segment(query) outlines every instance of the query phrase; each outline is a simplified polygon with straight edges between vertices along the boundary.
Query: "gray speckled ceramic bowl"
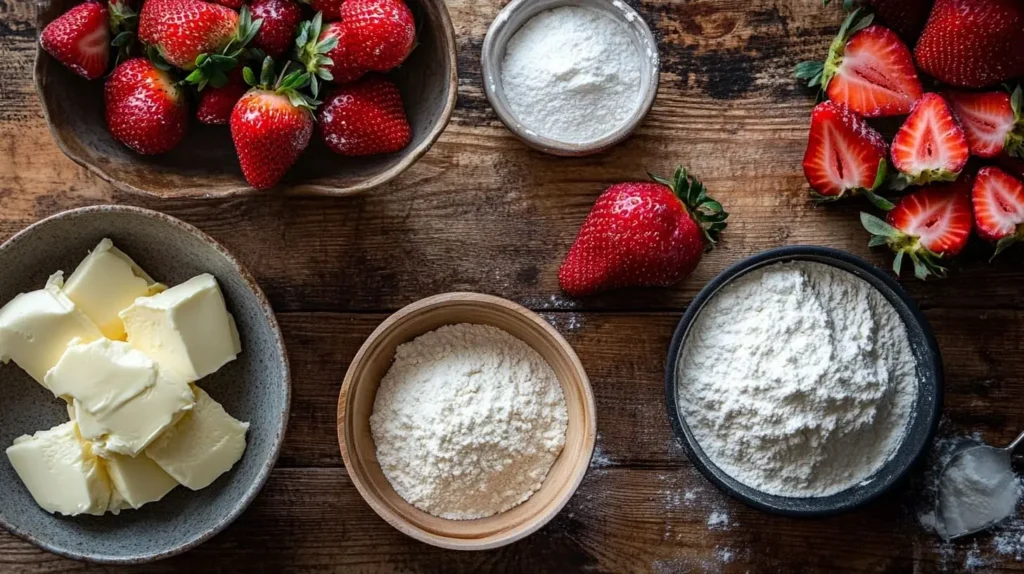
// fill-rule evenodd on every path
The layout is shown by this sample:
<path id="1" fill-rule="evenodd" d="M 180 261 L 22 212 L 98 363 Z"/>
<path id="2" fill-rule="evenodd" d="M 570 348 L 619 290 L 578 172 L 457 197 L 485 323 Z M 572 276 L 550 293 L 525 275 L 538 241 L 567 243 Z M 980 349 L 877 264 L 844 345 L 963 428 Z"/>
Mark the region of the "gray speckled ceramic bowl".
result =
<path id="1" fill-rule="evenodd" d="M 224 248 L 199 230 L 178 220 L 153 211 L 123 206 L 96 206 L 67 211 L 34 224 L 0 246 L 0 306 L 19 293 L 40 288 L 54 270 L 73 271 L 78 263 L 103 237 L 109 237 L 157 280 L 174 285 L 206 271 L 217 277 L 238 327 L 244 348 L 239 358 L 199 384 L 234 417 L 251 423 L 245 453 L 237 465 L 208 488 L 195 493 L 179 486 L 162 501 L 116 515 L 69 517 L 53 516 L 38 507 L 2 453 L 0 462 L 0 524 L 9 531 L 51 552 L 72 558 L 103 563 L 139 563 L 168 557 L 196 547 L 222 530 L 242 513 L 266 482 L 283 442 L 290 404 L 290 371 L 281 334 L 271 307 L 251 276 Z M 0 366 L 0 386 L 5 392 L 0 404 L 0 452 L 16 438 L 67 421 L 64 405 L 12 363 Z"/>

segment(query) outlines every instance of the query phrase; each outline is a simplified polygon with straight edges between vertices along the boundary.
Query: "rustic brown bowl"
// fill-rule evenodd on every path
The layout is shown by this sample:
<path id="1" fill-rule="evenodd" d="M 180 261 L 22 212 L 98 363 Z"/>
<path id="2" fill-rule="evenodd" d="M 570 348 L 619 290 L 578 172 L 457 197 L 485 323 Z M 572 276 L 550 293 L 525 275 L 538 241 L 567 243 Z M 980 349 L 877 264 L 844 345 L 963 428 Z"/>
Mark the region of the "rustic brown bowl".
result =
<path id="1" fill-rule="evenodd" d="M 481 550 L 499 547 L 528 536 L 552 519 L 566 504 L 581 482 L 592 458 L 596 435 L 596 408 L 588 378 L 574 351 L 555 329 L 533 312 L 502 298 L 470 293 L 450 293 L 427 298 L 403 308 L 383 322 L 368 338 L 350 365 L 340 393 L 338 407 L 338 435 L 342 456 L 350 477 L 360 493 L 377 514 L 406 535 L 435 546 L 459 550 Z M 444 325 L 458 323 L 486 324 L 500 328 L 531 346 L 551 365 L 561 384 L 568 411 L 568 423 L 565 445 L 540 489 L 527 501 L 504 513 L 477 520 L 453 520 L 440 518 L 419 510 L 400 497 L 388 482 L 379 465 L 369 423 L 377 390 L 392 362 L 397 346 Z"/>
<path id="2" fill-rule="evenodd" d="M 243 178 L 227 126 L 208 126 L 192 121 L 186 139 L 171 152 L 157 156 L 144 156 L 134 152 L 111 137 L 104 120 L 103 81 L 86 81 L 63 66 L 42 49 L 37 47 L 34 77 L 44 114 L 56 143 L 67 156 L 122 190 L 165 198 L 209 198 L 259 194 Z M 332 153 L 315 134 L 304 154 L 278 187 L 282 193 L 337 196 L 357 194 L 389 181 L 407 169 L 429 150 L 449 121 L 457 96 L 456 48 L 454 30 L 444 0 L 406 0 L 417 22 L 418 44 L 404 65 L 388 74 L 401 91 L 412 130 L 412 142 L 401 152 L 351 159 Z M 41 5 L 38 20 L 39 30 L 80 0 L 52 0 Z"/>

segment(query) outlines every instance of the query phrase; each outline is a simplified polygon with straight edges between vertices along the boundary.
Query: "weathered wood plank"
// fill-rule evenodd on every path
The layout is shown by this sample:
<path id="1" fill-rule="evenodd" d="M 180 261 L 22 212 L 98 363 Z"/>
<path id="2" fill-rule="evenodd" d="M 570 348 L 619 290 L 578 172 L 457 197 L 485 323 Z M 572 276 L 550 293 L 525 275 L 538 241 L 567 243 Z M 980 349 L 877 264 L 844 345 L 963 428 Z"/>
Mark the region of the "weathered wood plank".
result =
<path id="1" fill-rule="evenodd" d="M 171 572 L 198 571 L 281 572 L 305 570 L 379 572 L 404 571 L 431 572 L 734 572 L 757 571 L 786 572 L 834 571 L 855 572 L 962 571 L 971 543 L 943 548 L 918 529 L 912 512 L 894 495 L 884 502 L 843 517 L 821 520 L 799 520 L 763 514 L 731 500 L 712 487 L 692 467 L 675 470 L 595 469 L 588 474 L 571 502 L 549 525 L 529 538 L 499 550 L 470 553 L 445 551 L 413 541 L 386 524 L 364 503 L 342 469 L 276 469 L 265 490 L 238 522 L 206 544 L 182 556 L 138 568 L 100 568 L 72 562 L 38 551 L 8 534 L 0 533 L 0 569 L 11 573 L 84 572 Z M 988 552 L 986 572 L 1018 567 L 1013 557 Z M 991 542 L 982 540 L 986 552 Z"/>
<path id="2" fill-rule="evenodd" d="M 598 409 L 598 459 L 602 466 L 672 468 L 689 465 L 671 430 L 665 408 L 663 370 L 669 343 L 680 314 L 673 313 L 625 314 L 558 312 L 545 315 L 574 346 L 592 382 Z M 993 442 L 1009 441 L 1024 424 L 1024 415 L 1018 400 L 1024 392 L 1024 376 L 1021 372 L 1019 345 L 1024 338 L 1024 312 L 934 309 L 927 312 L 944 354 L 946 374 L 946 409 L 949 432 L 962 433 L 981 431 Z M 292 417 L 280 466 L 341 466 L 335 428 L 337 394 L 349 363 L 367 336 L 387 316 L 374 314 L 285 314 L 279 315 L 290 354 L 294 385 Z"/>

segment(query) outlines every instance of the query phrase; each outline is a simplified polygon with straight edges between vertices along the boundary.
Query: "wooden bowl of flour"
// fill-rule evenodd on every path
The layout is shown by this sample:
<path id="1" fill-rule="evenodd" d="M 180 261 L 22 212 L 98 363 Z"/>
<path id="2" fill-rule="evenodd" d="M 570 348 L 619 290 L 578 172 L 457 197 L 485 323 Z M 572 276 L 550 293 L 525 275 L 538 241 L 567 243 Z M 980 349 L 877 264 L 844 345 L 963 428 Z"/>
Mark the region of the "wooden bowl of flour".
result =
<path id="1" fill-rule="evenodd" d="M 593 454 L 596 436 L 596 408 L 589 380 L 575 352 L 559 333 L 538 315 L 514 303 L 497 297 L 471 293 L 449 293 L 423 299 L 400 310 L 383 322 L 369 337 L 353 359 L 342 385 L 338 405 L 338 436 L 341 453 L 351 479 L 362 496 L 378 515 L 406 535 L 435 546 L 459 550 L 482 550 L 503 546 L 525 537 L 542 527 L 564 507 L 583 479 Z M 431 515 L 406 502 L 392 487 L 378 463 L 369 421 L 378 387 L 391 365 L 398 346 L 442 326 L 460 323 L 491 325 L 501 329 L 535 349 L 552 368 L 561 386 L 567 407 L 568 421 L 564 448 L 555 461 L 541 487 L 525 502 L 505 512 L 485 518 L 470 520 L 450 520 Z"/>

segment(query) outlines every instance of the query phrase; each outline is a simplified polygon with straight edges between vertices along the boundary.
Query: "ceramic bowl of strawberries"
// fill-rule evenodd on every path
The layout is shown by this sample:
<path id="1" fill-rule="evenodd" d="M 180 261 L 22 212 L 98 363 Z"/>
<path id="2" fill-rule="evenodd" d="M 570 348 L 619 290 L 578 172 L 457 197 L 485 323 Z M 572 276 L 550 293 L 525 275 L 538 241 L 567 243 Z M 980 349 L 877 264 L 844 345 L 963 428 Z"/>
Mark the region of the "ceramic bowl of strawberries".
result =
<path id="1" fill-rule="evenodd" d="M 52 0 L 39 11 L 40 38 L 35 67 L 36 87 L 54 139 L 66 155 L 122 190 L 162 197 L 224 197 L 272 192 L 319 195 L 348 195 L 364 191 L 394 179 L 426 153 L 447 125 L 456 101 L 457 79 L 454 30 L 443 0 L 302 0 L 118 0 Z"/>

